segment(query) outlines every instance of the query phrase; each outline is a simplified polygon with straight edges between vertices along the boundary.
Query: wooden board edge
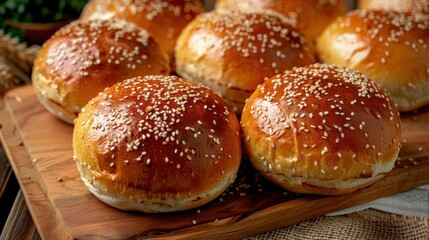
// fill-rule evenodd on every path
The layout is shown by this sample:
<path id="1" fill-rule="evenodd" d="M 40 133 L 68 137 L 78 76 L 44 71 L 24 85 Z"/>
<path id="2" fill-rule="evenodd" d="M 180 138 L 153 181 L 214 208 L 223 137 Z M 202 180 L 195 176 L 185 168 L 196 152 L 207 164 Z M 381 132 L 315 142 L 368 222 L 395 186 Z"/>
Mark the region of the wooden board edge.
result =
<path id="1" fill-rule="evenodd" d="M 3 144 L 4 149 L 13 170 L 18 180 L 21 189 L 23 193 L 30 213 L 40 234 L 43 239 L 67 239 L 71 238 L 64 227 L 59 224 L 61 220 L 58 216 L 54 208 L 48 199 L 46 194 L 41 186 L 36 172 L 24 146 L 23 141 L 12 121 L 11 117 L 3 101 L 0 106 L 0 140 Z M 14 94 L 14 89 L 4 96 L 6 97 L 11 94 Z M 47 223 L 40 224 L 39 220 L 43 219 Z"/>

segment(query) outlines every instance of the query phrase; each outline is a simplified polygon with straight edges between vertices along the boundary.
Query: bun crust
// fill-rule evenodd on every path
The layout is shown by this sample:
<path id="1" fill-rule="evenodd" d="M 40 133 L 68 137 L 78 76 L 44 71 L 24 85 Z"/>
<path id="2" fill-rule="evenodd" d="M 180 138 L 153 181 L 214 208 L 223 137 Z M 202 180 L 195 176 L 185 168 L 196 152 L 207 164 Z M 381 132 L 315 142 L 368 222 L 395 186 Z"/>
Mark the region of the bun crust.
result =
<path id="1" fill-rule="evenodd" d="M 235 179 L 241 160 L 241 137 L 238 119 L 221 98 L 212 91 L 198 84 L 189 82 L 174 76 L 145 76 L 126 80 L 106 89 L 85 106 L 76 121 L 73 136 L 73 146 L 75 158 L 83 181 L 94 195 L 111 206 L 125 210 L 134 210 L 146 212 L 167 212 L 184 210 L 200 206 L 219 196 Z"/>
<path id="2" fill-rule="evenodd" d="M 362 9 L 373 10 L 384 10 L 411 13 L 429 13 L 429 0 L 388 0 L 390 1 L 382 0 L 358 0 L 358 8 Z"/>
<path id="3" fill-rule="evenodd" d="M 347 10 L 346 5 L 346 1 L 342 0 L 335 1 L 317 0 L 218 0 L 216 3 L 216 9 L 232 10 L 237 9 L 245 10 L 248 9 L 255 9 L 275 11 L 291 19 L 295 23 L 294 26 L 305 35 L 309 42 L 313 42 L 320 34 L 327 25 L 336 18 L 346 13 Z"/>
<path id="4" fill-rule="evenodd" d="M 337 195 L 351 192 L 373 183 L 382 177 L 393 168 L 398 155 L 401 139 L 401 131 L 399 114 L 388 93 L 362 74 L 342 67 L 316 64 L 308 67 L 297 68 L 275 76 L 259 86 L 246 103 L 241 119 L 245 147 L 252 163 L 259 172 L 273 182 L 291 191 L 303 193 Z"/>
<path id="5" fill-rule="evenodd" d="M 308 65 L 315 62 L 314 50 L 305 41 L 301 34 L 297 31 L 281 16 L 259 12 L 222 12 L 218 11 L 204 14 L 199 16 L 184 29 L 178 40 L 176 48 L 176 70 L 179 75 L 187 79 L 204 84 L 222 95 L 227 102 L 231 105 L 236 113 L 240 114 L 245 101 L 256 88 L 265 79 L 292 67 Z"/>
<path id="6" fill-rule="evenodd" d="M 429 15 L 417 14 L 411 15 L 403 13 L 378 11 L 357 10 L 337 19 L 324 30 L 317 43 L 317 48 L 320 60 L 325 63 L 345 66 L 362 72 L 390 92 L 400 111 L 410 111 L 429 103 Z"/>
<path id="7" fill-rule="evenodd" d="M 184 27 L 194 18 L 198 15 L 204 12 L 204 7 L 200 0 L 147 0 L 143 1 L 133 0 L 91 0 L 86 6 L 82 13 L 81 18 L 88 19 L 100 18 L 105 19 L 117 18 L 132 22 L 141 27 L 145 28 L 158 43 L 164 51 L 166 51 L 172 57 L 174 53 L 174 49 L 177 38 Z"/>
<path id="8" fill-rule="evenodd" d="M 42 104 L 56 116 L 67 122 L 72 124 L 83 106 L 105 88 L 125 79 L 141 75 L 156 74 L 168 74 L 170 70 L 168 56 L 149 35 L 145 30 L 125 21 L 91 20 L 89 21 L 76 21 L 64 27 L 54 34 L 43 46 L 35 61 L 32 78 L 34 88 Z"/>

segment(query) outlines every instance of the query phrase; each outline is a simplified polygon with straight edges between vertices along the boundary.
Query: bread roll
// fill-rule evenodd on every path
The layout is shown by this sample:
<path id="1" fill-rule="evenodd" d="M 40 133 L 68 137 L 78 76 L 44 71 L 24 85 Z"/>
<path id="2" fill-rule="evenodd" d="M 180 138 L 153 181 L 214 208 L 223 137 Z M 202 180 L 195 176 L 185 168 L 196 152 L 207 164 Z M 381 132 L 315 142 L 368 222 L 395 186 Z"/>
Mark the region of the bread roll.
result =
<path id="1" fill-rule="evenodd" d="M 151 74 L 168 74 L 170 70 L 168 56 L 149 35 L 145 30 L 125 21 L 113 20 L 91 20 L 89 21 L 76 21 L 62 28 L 47 41 L 43 46 L 35 61 L 32 76 L 33 86 L 42 104 L 57 117 L 71 124 L 85 104 L 105 88 L 125 79 L 137 76 Z"/>
<path id="2" fill-rule="evenodd" d="M 429 13 L 429 0 L 387 0 L 389 1 L 383 0 L 358 0 L 358 7 L 362 9 L 373 10 L 389 10 L 401 12 L 412 13 Z"/>
<path id="3" fill-rule="evenodd" d="M 331 1 L 323 0 L 218 0 L 216 3 L 216 9 L 224 9 L 228 10 L 239 9 L 250 9 L 271 10 L 279 13 L 291 19 L 295 22 L 295 26 L 305 35 L 309 42 L 313 42 L 320 34 L 327 25 L 336 18 L 346 13 L 347 9 L 345 0 L 335 0 Z"/>
<path id="4" fill-rule="evenodd" d="M 235 179 L 241 159 L 241 137 L 238 119 L 221 98 L 212 91 L 198 84 L 189 82 L 174 76 L 146 76 L 123 81 L 105 90 L 87 104 L 77 119 L 73 134 L 73 148 L 76 162 L 83 181 L 90 191 L 103 202 L 120 209 L 141 211 L 150 213 L 180 211 L 200 206 L 219 196 Z"/>
<path id="5" fill-rule="evenodd" d="M 81 18 L 86 19 L 100 18 L 104 19 L 117 18 L 132 22 L 141 27 L 145 28 L 155 39 L 164 51 L 166 51 L 173 58 L 176 40 L 183 28 L 194 18 L 199 14 L 204 13 L 204 8 L 200 0 L 139 0 L 91 0 L 86 6 L 82 13 Z"/>
<path id="6" fill-rule="evenodd" d="M 245 148 L 254 167 L 266 178 L 290 191 L 301 193 L 335 195 L 348 193 L 369 185 L 380 179 L 393 168 L 398 155 L 401 141 L 401 128 L 399 114 L 388 93 L 362 74 L 342 67 L 316 64 L 308 67 L 300 67 L 275 76 L 259 86 L 246 103 L 241 119 Z"/>
<path id="7" fill-rule="evenodd" d="M 416 14 L 412 15 L 402 13 L 368 10 L 357 10 L 337 19 L 324 30 L 317 43 L 317 48 L 320 61 L 325 63 L 345 66 L 362 72 L 390 92 L 400 111 L 410 111 L 429 103 L 429 15 Z"/>
<path id="8" fill-rule="evenodd" d="M 265 79 L 292 67 L 308 65 L 315 62 L 314 51 L 311 46 L 306 43 L 302 35 L 294 28 L 283 17 L 265 12 L 240 12 L 218 11 L 200 15 L 184 29 L 178 40 L 176 48 L 176 70 L 179 75 L 187 79 L 204 84 L 221 94 L 224 98 L 233 108 L 236 113 L 240 115 L 245 101 L 256 88 Z"/>

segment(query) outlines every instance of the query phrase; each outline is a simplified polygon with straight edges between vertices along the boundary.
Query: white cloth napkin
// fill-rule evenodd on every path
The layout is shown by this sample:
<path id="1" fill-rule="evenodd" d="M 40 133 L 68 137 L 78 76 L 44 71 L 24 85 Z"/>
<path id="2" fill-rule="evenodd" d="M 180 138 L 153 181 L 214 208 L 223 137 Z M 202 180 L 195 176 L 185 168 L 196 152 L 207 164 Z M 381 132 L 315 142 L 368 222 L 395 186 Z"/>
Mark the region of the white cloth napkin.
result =
<path id="1" fill-rule="evenodd" d="M 357 211 L 363 210 L 369 208 L 371 208 L 386 212 L 403 215 L 412 216 L 424 217 L 429 218 L 429 185 L 426 185 L 404 192 L 387 197 L 384 197 L 364 204 L 342 210 L 327 214 L 329 216 L 333 216 L 347 214 Z"/>

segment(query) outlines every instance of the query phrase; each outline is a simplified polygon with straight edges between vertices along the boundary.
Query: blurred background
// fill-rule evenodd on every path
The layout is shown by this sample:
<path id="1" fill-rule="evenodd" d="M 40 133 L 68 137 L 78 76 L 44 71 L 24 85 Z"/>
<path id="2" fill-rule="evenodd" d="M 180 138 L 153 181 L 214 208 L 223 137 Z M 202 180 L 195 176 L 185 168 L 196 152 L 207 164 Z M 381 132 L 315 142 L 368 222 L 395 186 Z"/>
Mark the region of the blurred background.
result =
<path id="1" fill-rule="evenodd" d="M 18 37 L 20 41 L 24 41 L 31 45 L 36 44 L 40 45 L 51 35 L 58 29 L 73 20 L 77 19 L 88 0 L 0 0 L 0 16 L 3 16 L 0 20 L 0 28 L 6 33 L 13 37 Z M 212 10 L 216 0 L 202 0 L 207 10 Z M 356 0 L 348 0 L 348 5 L 349 9 L 354 9 Z"/>
<path id="2" fill-rule="evenodd" d="M 0 14 L 2 17 L 0 20 L 0 27 L 5 32 L 14 37 L 18 37 L 22 41 L 30 42 L 28 44 L 42 44 L 46 38 L 51 35 L 60 27 L 79 17 L 80 13 L 88 0 L 2 0 L 0 4 Z"/>

